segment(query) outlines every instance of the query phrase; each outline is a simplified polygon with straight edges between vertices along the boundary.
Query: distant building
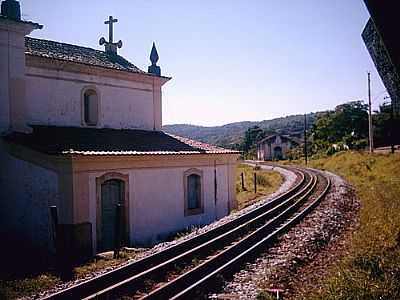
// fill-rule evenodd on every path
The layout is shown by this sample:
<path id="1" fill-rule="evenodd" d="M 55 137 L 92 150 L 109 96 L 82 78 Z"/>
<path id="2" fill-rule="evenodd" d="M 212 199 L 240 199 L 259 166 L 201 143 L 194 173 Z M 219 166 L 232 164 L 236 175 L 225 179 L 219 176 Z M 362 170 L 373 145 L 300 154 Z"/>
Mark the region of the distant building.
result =
<path id="1" fill-rule="evenodd" d="M 388 1 L 364 0 L 365 3 L 370 13 L 371 17 L 368 21 L 362 33 L 362 37 L 372 59 L 392 101 L 396 112 L 400 113 L 400 40 L 398 36 L 398 14 L 397 1 Z"/>
<path id="2" fill-rule="evenodd" d="M 299 142 L 288 136 L 280 135 L 272 135 L 265 138 L 257 143 L 257 160 L 276 160 L 287 159 L 287 154 L 289 150 L 299 145 Z"/>

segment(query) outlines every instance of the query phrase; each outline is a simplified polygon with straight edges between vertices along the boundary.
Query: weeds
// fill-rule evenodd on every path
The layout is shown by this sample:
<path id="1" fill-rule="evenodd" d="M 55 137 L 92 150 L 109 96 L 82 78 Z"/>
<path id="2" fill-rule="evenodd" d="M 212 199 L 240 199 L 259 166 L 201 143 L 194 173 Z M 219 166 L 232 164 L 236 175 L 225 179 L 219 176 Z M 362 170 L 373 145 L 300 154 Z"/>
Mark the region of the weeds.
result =
<path id="1" fill-rule="evenodd" d="M 13 299 L 31 296 L 52 288 L 63 282 L 59 275 L 48 273 L 38 275 L 29 277 L 23 279 L 19 278 L 0 279 L 0 299 Z M 134 257 L 137 253 L 132 253 L 121 251 L 121 255 L 119 259 L 113 259 L 111 253 L 109 258 L 96 258 L 82 265 L 75 267 L 72 274 L 73 280 L 83 278 L 87 275 L 94 272 L 105 269 L 117 266 L 123 262 Z"/>
<path id="2" fill-rule="evenodd" d="M 300 296 L 301 299 L 325 299 L 329 300 L 350 299 L 400 299 L 400 155 L 380 154 L 371 155 L 359 152 L 347 152 L 336 154 L 328 158 L 315 160 L 310 162 L 311 167 L 329 170 L 343 176 L 355 187 L 362 205 L 360 215 L 360 226 L 353 235 L 350 254 L 340 262 L 323 285 L 322 289 Z"/>
<path id="3" fill-rule="evenodd" d="M 248 165 L 240 164 L 237 169 L 236 189 L 238 205 L 238 209 L 241 209 L 259 200 L 259 198 L 270 194 L 277 190 L 283 181 L 283 177 L 279 172 L 267 170 L 262 170 L 259 166 L 258 168 L 254 168 Z M 257 187 L 257 193 L 254 192 L 254 173 L 258 174 L 256 177 Z M 241 177 L 242 172 L 244 175 L 244 189 L 242 188 Z"/>

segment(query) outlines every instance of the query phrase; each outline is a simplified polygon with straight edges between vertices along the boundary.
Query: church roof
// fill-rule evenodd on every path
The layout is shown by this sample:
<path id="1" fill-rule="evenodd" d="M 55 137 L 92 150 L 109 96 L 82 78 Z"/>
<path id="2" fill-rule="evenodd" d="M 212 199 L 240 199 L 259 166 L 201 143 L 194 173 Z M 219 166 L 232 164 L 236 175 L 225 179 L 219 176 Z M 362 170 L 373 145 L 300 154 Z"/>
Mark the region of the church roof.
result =
<path id="1" fill-rule="evenodd" d="M 120 55 L 115 55 L 102 51 L 80 46 L 69 44 L 48 40 L 33 38 L 29 37 L 25 37 L 25 54 L 47 58 L 62 60 L 77 63 L 96 66 L 106 68 L 138 73 L 148 74 L 137 67 Z"/>
<path id="2" fill-rule="evenodd" d="M 70 154 L 75 155 L 95 156 L 102 155 L 157 155 L 180 154 L 238 154 L 238 151 L 230 150 L 184 138 L 170 135 L 159 131 L 151 131 L 131 129 L 87 128 L 73 127 L 40 126 L 32 125 L 33 132 L 29 134 L 14 132 L 5 137 L 6 141 L 26 146 L 40 152 L 52 155 L 66 155 Z"/>
<path id="3" fill-rule="evenodd" d="M 264 138 L 258 142 L 257 143 L 257 144 L 261 144 L 266 143 L 272 140 L 276 140 L 274 139 L 278 136 L 280 136 L 283 142 L 285 142 L 285 140 L 290 140 L 290 141 L 295 143 L 296 144 L 300 144 L 300 141 L 298 139 L 294 138 L 291 137 L 287 135 L 274 134 L 269 136 L 268 136 Z"/>

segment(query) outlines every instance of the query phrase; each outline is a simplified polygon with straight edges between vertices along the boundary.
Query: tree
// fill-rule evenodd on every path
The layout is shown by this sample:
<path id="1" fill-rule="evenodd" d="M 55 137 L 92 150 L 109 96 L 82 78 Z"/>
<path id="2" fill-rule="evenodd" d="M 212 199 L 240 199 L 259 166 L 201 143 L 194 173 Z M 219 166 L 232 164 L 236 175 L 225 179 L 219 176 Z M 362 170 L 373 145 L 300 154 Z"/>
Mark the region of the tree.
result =
<path id="1" fill-rule="evenodd" d="M 379 106 L 379 110 L 373 115 L 374 133 L 374 143 L 377 147 L 388 146 L 393 142 L 395 144 L 400 144 L 400 132 L 396 129 L 400 128 L 400 124 L 399 120 L 396 116 L 396 114 L 394 114 L 392 119 L 392 108 L 391 103 L 385 103 Z"/>
<path id="2" fill-rule="evenodd" d="M 368 106 L 361 101 L 353 101 L 336 106 L 335 111 L 329 111 L 324 114 L 320 114 L 312 128 L 313 149 L 316 151 L 322 150 L 326 150 L 334 144 L 343 144 L 351 148 L 356 148 L 363 147 L 364 141 L 368 136 Z"/>
<path id="3" fill-rule="evenodd" d="M 253 126 L 246 130 L 244 139 L 242 143 L 241 150 L 247 153 L 258 141 L 262 139 L 265 135 L 264 131 L 258 126 Z"/>

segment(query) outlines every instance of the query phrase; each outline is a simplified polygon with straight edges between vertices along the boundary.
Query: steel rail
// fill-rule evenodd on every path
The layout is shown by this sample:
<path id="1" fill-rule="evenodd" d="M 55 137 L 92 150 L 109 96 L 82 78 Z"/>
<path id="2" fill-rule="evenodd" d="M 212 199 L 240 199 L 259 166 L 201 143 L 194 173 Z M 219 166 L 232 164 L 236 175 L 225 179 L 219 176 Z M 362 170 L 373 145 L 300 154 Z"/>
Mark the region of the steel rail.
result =
<path id="1" fill-rule="evenodd" d="M 235 245 L 218 255 L 222 256 L 229 251 L 231 259 L 224 264 L 213 269 L 209 265 L 205 276 L 197 277 L 201 280 L 193 280 L 193 284 L 177 293 L 174 294 L 167 298 L 174 300 L 183 299 L 193 299 L 193 297 L 204 296 L 204 292 L 208 293 L 213 290 L 217 289 L 222 282 L 222 279 L 231 277 L 245 263 L 251 261 L 269 246 L 270 246 L 276 241 L 277 237 L 285 232 L 299 222 L 313 209 L 318 205 L 330 189 L 331 183 L 330 178 L 326 177 L 327 182 L 323 192 L 318 195 L 315 200 L 308 205 L 299 213 L 290 219 L 277 229 L 242 252 L 234 251 L 232 249 L 239 246 Z M 201 265 L 192 270 L 193 274 L 192 275 L 194 278 L 200 275 L 196 274 L 195 275 L 196 269 L 205 268 Z M 145 297 L 141 299 L 156 299 L 153 297 Z M 213 264 L 212 260 L 205 262 L 208 264 Z M 297 203 L 293 206 L 298 206 L 302 203 Z M 295 210 L 292 207 L 287 210 Z M 282 213 L 282 215 L 286 214 L 286 211 Z M 168 284 L 172 285 L 172 281 Z"/>
<path id="2" fill-rule="evenodd" d="M 254 244 L 274 230 L 282 222 L 287 219 L 290 215 L 298 206 L 300 204 L 307 200 L 309 195 L 312 193 L 317 184 L 317 178 L 314 174 L 312 178 L 312 183 L 307 192 L 296 201 L 284 210 L 250 234 L 246 236 L 238 242 L 231 245 L 210 259 L 205 261 L 192 269 L 148 294 L 140 299 L 168 299 L 172 297 L 199 280 L 199 278 L 205 277 L 215 269 L 223 265 L 230 260 L 244 252 Z"/>
<path id="3" fill-rule="evenodd" d="M 41 299 L 73 299 L 94 298 L 103 291 L 107 291 L 112 287 L 134 276 L 142 273 L 162 263 L 187 252 L 189 250 L 197 247 L 202 244 L 215 238 L 233 229 L 266 212 L 287 198 L 301 193 L 301 187 L 307 184 L 306 176 L 304 172 L 295 168 L 288 168 L 296 173 L 300 177 L 300 181 L 288 191 L 276 197 L 264 204 L 230 221 L 208 231 L 183 241 L 173 246 L 167 248 L 161 251 L 98 276 L 45 297 Z"/>
<path id="4" fill-rule="evenodd" d="M 215 251 L 229 245 L 239 237 L 244 235 L 255 228 L 264 224 L 267 220 L 276 216 L 289 206 L 299 197 L 305 197 L 309 195 L 316 183 L 316 179 L 310 176 L 311 179 L 302 190 L 290 197 L 269 210 L 238 226 L 233 228 L 229 231 L 221 234 L 210 240 L 206 241 L 202 244 L 183 253 L 178 255 L 139 274 L 133 276 L 127 279 L 109 287 L 90 296 L 84 299 L 109 298 L 110 295 L 115 295 L 131 294 L 139 290 L 145 280 L 161 277 L 159 274 L 164 274 L 169 270 L 174 269 L 175 267 L 185 263 L 189 263 L 195 258 L 202 258 Z"/>

